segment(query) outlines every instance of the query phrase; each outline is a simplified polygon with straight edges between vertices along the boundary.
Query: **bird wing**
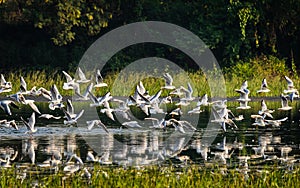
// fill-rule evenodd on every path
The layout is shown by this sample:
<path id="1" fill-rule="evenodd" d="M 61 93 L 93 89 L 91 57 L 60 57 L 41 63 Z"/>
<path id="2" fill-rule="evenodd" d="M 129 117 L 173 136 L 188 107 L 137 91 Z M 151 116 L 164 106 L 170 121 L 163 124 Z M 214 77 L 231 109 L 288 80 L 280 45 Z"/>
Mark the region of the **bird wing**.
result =
<path id="1" fill-rule="evenodd" d="M 27 90 L 27 85 L 23 77 L 21 75 L 20 80 L 20 91 L 22 92 L 26 92 Z"/>
<path id="2" fill-rule="evenodd" d="M 81 69 L 82 68 L 78 67 L 78 73 L 80 80 L 86 80 L 86 76 L 85 75 Z"/>
<path id="3" fill-rule="evenodd" d="M 72 118 L 69 112 L 67 112 L 63 107 L 62 109 L 68 121 L 72 120 Z"/>
<path id="4" fill-rule="evenodd" d="M 96 104 L 96 103 L 100 103 L 99 102 L 96 96 L 90 91 L 88 91 L 88 92 L 90 96 L 90 100 L 91 98 L 92 102 Z"/>
<path id="5" fill-rule="evenodd" d="M 6 81 L 2 73 L 1 75 L 1 85 L 5 85 Z"/>
<path id="6" fill-rule="evenodd" d="M 77 114 L 75 118 L 74 118 L 76 121 L 83 115 L 84 111 L 85 110 L 81 110 L 81 112 Z"/>
<path id="7" fill-rule="evenodd" d="M 160 96 L 162 92 L 162 90 L 159 90 L 156 94 L 150 97 L 150 100 L 149 98 L 150 103 L 152 103 L 157 100 Z"/>
<path id="8" fill-rule="evenodd" d="M 20 118 L 27 128 L 29 130 L 31 130 L 31 128 L 29 124 L 27 124 L 29 123 L 25 121 L 22 116 Z"/>
<path id="9" fill-rule="evenodd" d="M 99 84 L 99 83 L 103 83 L 103 78 L 101 74 L 99 69 L 97 69 L 96 76 L 96 83 Z"/>
<path id="10" fill-rule="evenodd" d="M 67 72 L 63 71 L 62 71 L 66 78 L 67 82 L 68 83 L 73 81 L 73 79 Z"/>
<path id="11" fill-rule="evenodd" d="M 28 123 L 31 128 L 31 130 L 33 130 L 35 125 L 36 120 L 35 119 L 35 113 L 34 111 L 29 119 Z"/>
<path id="12" fill-rule="evenodd" d="M 261 89 L 269 87 L 267 85 L 267 83 L 266 78 L 265 77 L 262 81 Z"/>
<path id="13" fill-rule="evenodd" d="M 97 125 L 101 127 L 108 133 L 109 133 L 109 132 L 105 124 L 103 124 L 99 119 L 97 122 Z"/>
<path id="14" fill-rule="evenodd" d="M 261 108 L 263 112 L 267 110 L 267 106 L 264 100 L 262 100 L 261 103 Z"/>
<path id="15" fill-rule="evenodd" d="M 141 94 L 143 95 L 146 91 L 146 90 L 141 80 L 137 86 L 137 91 Z"/>
<path id="16" fill-rule="evenodd" d="M 294 87 L 293 81 L 288 77 L 286 75 L 285 78 L 287 82 L 289 87 Z"/>
<path id="17" fill-rule="evenodd" d="M 41 113 L 38 108 L 35 104 L 33 100 L 25 100 L 26 104 L 28 104 L 33 110 L 39 114 L 41 114 Z"/>
<path id="18" fill-rule="evenodd" d="M 248 88 L 248 84 L 247 81 L 244 81 L 242 84 L 241 89 L 247 89 Z"/>
<path id="19" fill-rule="evenodd" d="M 91 92 L 93 87 L 93 83 L 90 83 L 86 89 L 85 94 L 84 92 L 83 97 L 87 98 L 89 94 L 89 92 Z"/>
<path id="20" fill-rule="evenodd" d="M 67 112 L 70 114 L 74 114 L 74 108 L 70 99 L 68 99 L 67 102 Z"/>
<path id="21" fill-rule="evenodd" d="M 190 83 L 188 83 L 188 89 L 191 95 L 193 93 L 193 89 Z"/>
<path id="22" fill-rule="evenodd" d="M 170 85 L 168 86 L 172 85 L 173 81 L 173 79 L 169 73 L 165 73 L 164 75 L 163 73 L 164 80 L 165 78 L 166 85 Z"/>
<path id="23" fill-rule="evenodd" d="M 95 123 L 97 120 L 93 120 L 91 121 L 86 121 L 87 125 L 88 125 L 87 129 L 90 130 L 94 127 Z"/>
<path id="24" fill-rule="evenodd" d="M 281 93 L 281 101 L 282 107 L 287 107 L 288 106 L 288 102 L 287 98 L 283 95 Z"/>
<path id="25" fill-rule="evenodd" d="M 51 95 L 51 99 L 54 100 L 61 100 L 62 98 L 62 97 L 59 92 L 55 84 L 53 84 L 50 90 Z"/>

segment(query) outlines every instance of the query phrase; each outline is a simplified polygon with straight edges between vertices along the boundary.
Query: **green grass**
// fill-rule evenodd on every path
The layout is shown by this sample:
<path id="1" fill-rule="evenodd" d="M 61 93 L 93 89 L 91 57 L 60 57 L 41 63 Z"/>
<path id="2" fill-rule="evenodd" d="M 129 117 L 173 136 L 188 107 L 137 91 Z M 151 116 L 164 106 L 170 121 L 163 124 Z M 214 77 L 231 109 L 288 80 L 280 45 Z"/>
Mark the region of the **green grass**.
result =
<path id="1" fill-rule="evenodd" d="M 226 92 L 227 97 L 240 96 L 233 90 L 239 88 L 240 88 L 243 81 L 247 80 L 251 92 L 250 96 L 254 97 L 259 96 L 279 96 L 287 86 L 284 75 L 289 76 L 294 82 L 296 88 L 300 88 L 300 81 L 297 74 L 289 70 L 286 65 L 284 60 L 280 60 L 272 56 L 270 57 L 262 57 L 243 62 L 238 62 L 233 66 L 222 69 L 225 80 Z M 147 72 L 136 73 L 132 72 L 125 74 L 120 74 L 115 72 L 106 75 L 104 81 L 110 86 L 106 88 L 101 88 L 96 90 L 96 95 L 102 95 L 108 91 L 111 91 L 112 96 L 128 96 L 133 93 L 136 84 L 141 80 L 150 94 L 155 94 L 164 84 L 163 78 L 148 77 Z M 20 79 L 22 75 L 27 82 L 27 88 L 29 89 L 33 86 L 42 87 L 49 89 L 54 84 L 56 84 L 62 95 L 72 95 L 73 91 L 68 91 L 62 90 L 63 82 L 66 81 L 62 72 L 48 73 L 45 71 L 34 71 L 25 73 L 20 72 L 5 74 L 6 81 L 10 81 L 14 84 L 12 93 L 19 91 Z M 183 86 L 187 88 L 187 82 L 190 82 L 194 91 L 193 95 L 196 97 L 201 96 L 206 93 L 210 96 L 210 87 L 223 88 L 222 83 L 215 81 L 215 73 L 211 72 L 206 75 L 200 70 L 192 73 L 181 71 L 183 72 L 170 73 L 174 80 L 173 86 Z M 261 82 L 263 78 L 266 78 L 271 92 L 263 94 L 257 94 L 256 91 L 260 88 Z M 169 92 L 163 91 L 162 96 L 166 96 Z M 81 89 L 85 91 L 86 83 Z M 208 84 L 208 79 L 211 79 L 211 85 Z M 73 76 L 75 73 L 69 73 Z"/>
<path id="2" fill-rule="evenodd" d="M 42 187 L 124 187 L 256 187 L 296 187 L 300 184 L 299 173 L 299 168 L 296 167 L 292 173 L 288 173 L 284 170 L 280 170 L 275 168 L 271 170 L 260 172 L 253 171 L 249 173 L 247 178 L 241 173 L 235 170 L 227 170 L 225 174 L 219 168 L 207 169 L 203 167 L 194 165 L 182 168 L 150 166 L 138 169 L 136 168 L 125 168 L 116 167 L 112 168 L 95 165 L 93 169 L 89 169 L 92 175 L 90 180 L 83 177 L 81 171 L 67 177 L 62 171 L 55 174 L 49 174 L 45 175 L 41 174 L 34 174 L 29 171 L 26 178 L 21 182 L 14 167 L 9 169 L 0 169 L 0 187 L 32 187 L 33 183 L 36 183 Z"/>

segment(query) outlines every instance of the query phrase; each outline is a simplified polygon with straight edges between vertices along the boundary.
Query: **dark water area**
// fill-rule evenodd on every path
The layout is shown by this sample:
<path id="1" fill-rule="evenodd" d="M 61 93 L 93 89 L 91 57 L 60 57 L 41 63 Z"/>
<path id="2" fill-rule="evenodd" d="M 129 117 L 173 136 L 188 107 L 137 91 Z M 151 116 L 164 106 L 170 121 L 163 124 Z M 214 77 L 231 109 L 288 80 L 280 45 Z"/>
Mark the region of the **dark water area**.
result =
<path id="1" fill-rule="evenodd" d="M 260 109 L 260 100 L 248 103 L 252 109 L 244 110 L 237 110 L 238 103 L 233 101 L 227 103 L 228 108 L 237 116 L 243 114 L 244 120 L 236 121 L 237 129 L 227 127 L 227 132 L 223 131 L 218 123 L 211 123 L 211 106 L 203 107 L 203 113 L 190 115 L 186 113 L 197 104 L 186 107 L 182 106 L 182 120 L 188 121 L 198 129 L 194 131 L 178 132 L 172 126 L 164 130 L 151 128 L 152 121 L 142 119 L 146 116 L 134 108 L 132 115 L 140 124 L 142 128 L 127 128 L 121 125 L 124 120 L 115 114 L 116 121 L 111 120 L 101 113 L 99 109 L 91 108 L 88 102 L 74 102 L 75 111 L 85 110 L 84 115 L 79 120 L 77 125 L 70 126 L 64 124 L 64 114 L 58 109 L 51 111 L 48 107 L 48 103 L 40 102 L 36 104 L 42 113 L 48 113 L 62 118 L 60 119 L 43 119 L 36 116 L 36 124 L 37 132 L 31 135 L 24 133 L 28 130 L 20 120 L 21 115 L 26 120 L 33 112 L 29 107 L 25 106 L 18 110 L 13 109 L 13 115 L 9 117 L 1 112 L 0 119 L 16 120 L 19 130 L 4 127 L 0 127 L 0 156 L 10 155 L 14 160 L 10 161 L 10 165 L 15 165 L 20 168 L 25 166 L 29 167 L 52 168 L 48 161 L 58 152 L 61 156 L 60 166 L 64 167 L 74 153 L 81 158 L 85 166 L 90 164 L 90 159 L 86 158 L 92 153 L 101 165 L 122 166 L 167 165 L 171 164 L 178 165 L 185 165 L 194 164 L 203 166 L 208 168 L 216 164 L 229 169 L 246 170 L 256 170 L 275 167 L 291 170 L 293 166 L 299 164 L 300 152 L 300 140 L 299 111 L 300 105 L 299 101 L 295 101 L 290 105 L 294 108 L 289 111 L 281 111 L 277 110 L 282 104 L 277 100 L 270 100 L 266 101 L 269 109 L 275 109 L 273 115 L 274 119 L 289 118 L 277 127 L 262 127 L 251 125 L 255 122 L 251 115 L 257 114 Z M 107 127 L 110 133 L 105 132 L 102 128 L 95 126 L 88 131 L 86 121 L 95 119 L 96 114 Z M 164 114 L 155 114 L 151 116 L 159 119 L 166 118 Z M 166 111 L 171 107 L 165 106 Z M 7 163 L 2 162 L 2 167 Z"/>

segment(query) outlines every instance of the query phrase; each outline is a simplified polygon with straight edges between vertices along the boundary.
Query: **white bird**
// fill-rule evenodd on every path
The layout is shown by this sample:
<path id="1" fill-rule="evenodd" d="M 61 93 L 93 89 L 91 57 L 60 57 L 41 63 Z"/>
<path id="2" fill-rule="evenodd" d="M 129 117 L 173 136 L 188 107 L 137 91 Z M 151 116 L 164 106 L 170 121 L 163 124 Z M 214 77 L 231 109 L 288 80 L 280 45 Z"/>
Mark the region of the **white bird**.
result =
<path id="1" fill-rule="evenodd" d="M 27 89 L 27 84 L 23 77 L 21 75 L 20 80 L 20 93 L 24 94 L 28 94 L 29 92 Z"/>
<path id="2" fill-rule="evenodd" d="M 299 98 L 299 92 L 297 91 L 293 91 L 295 92 L 292 92 L 285 96 L 288 98 L 289 98 L 290 102 L 291 101 L 292 103 L 295 98 Z"/>
<path id="3" fill-rule="evenodd" d="M 64 107 L 63 103 L 62 102 L 62 98 L 63 98 L 59 92 L 55 84 L 53 85 L 52 86 L 50 90 L 51 100 L 49 103 L 50 103 L 49 105 L 49 109 L 54 110 L 56 108 L 60 108 Z"/>
<path id="4" fill-rule="evenodd" d="M 94 88 L 105 87 L 107 87 L 107 85 L 108 84 L 104 83 L 103 78 L 101 74 L 99 68 L 96 73 L 96 85 L 95 83 Z"/>
<path id="5" fill-rule="evenodd" d="M 197 106 L 202 106 L 200 105 L 207 106 L 209 105 L 208 98 L 207 94 L 205 94 L 200 98 L 202 99 L 197 102 Z"/>
<path id="6" fill-rule="evenodd" d="M 195 108 L 189 111 L 188 110 L 188 114 L 198 114 L 204 111 L 202 109 L 201 111 L 201 106 L 196 106 Z"/>
<path id="7" fill-rule="evenodd" d="M 240 89 L 236 89 L 234 90 L 238 92 L 239 91 L 243 91 L 243 90 L 248 88 L 248 82 L 246 81 L 245 80 L 242 84 L 241 88 Z"/>
<path id="8" fill-rule="evenodd" d="M 274 127 L 279 127 L 282 123 L 283 122 L 287 120 L 289 118 L 287 117 L 277 120 L 264 120 L 266 123 L 266 125 L 270 125 Z"/>
<path id="9" fill-rule="evenodd" d="M 130 122 L 126 122 L 122 123 L 122 125 L 128 128 L 142 128 L 141 124 L 140 126 L 139 123 L 136 121 L 128 121 Z"/>
<path id="10" fill-rule="evenodd" d="M 67 72 L 63 71 L 62 71 L 66 78 L 67 82 L 65 83 L 70 83 L 75 81 L 76 80 L 72 78 Z"/>
<path id="11" fill-rule="evenodd" d="M 188 84 L 188 89 L 185 88 L 181 86 L 181 87 L 185 94 L 185 97 L 180 99 L 181 100 L 187 101 L 191 101 L 195 98 L 191 95 L 193 94 L 193 90 L 191 85 L 190 84 L 189 82 Z"/>
<path id="12" fill-rule="evenodd" d="M 258 115 L 251 115 L 251 118 L 255 119 L 255 121 L 252 125 L 256 126 L 265 127 L 265 125 L 264 118 L 262 116 Z"/>
<path id="13" fill-rule="evenodd" d="M 182 113 L 181 108 L 177 108 L 173 110 L 169 113 L 169 115 L 174 116 L 179 116 L 183 114 L 183 111 Z"/>
<path id="14" fill-rule="evenodd" d="M 35 104 L 34 102 L 36 101 L 32 100 L 25 99 L 24 95 L 20 92 L 18 92 L 18 93 L 6 96 L 13 99 L 17 102 L 27 105 L 29 105 L 33 110 L 39 114 L 41 114 L 38 108 Z"/>
<path id="15" fill-rule="evenodd" d="M 78 68 L 78 72 L 79 80 L 76 80 L 76 82 L 81 83 L 87 83 L 91 81 L 89 80 L 88 80 L 83 72 L 79 66 Z"/>
<path id="16" fill-rule="evenodd" d="M 246 89 L 239 89 L 241 90 L 236 90 L 236 93 L 237 91 L 240 95 L 240 98 L 236 100 L 241 101 L 251 101 L 251 99 L 249 99 L 250 90 Z"/>
<path id="17" fill-rule="evenodd" d="M 0 123 L 0 125 L 5 127 L 8 128 L 13 128 L 17 130 L 18 130 L 18 127 L 15 121 L 15 120 L 8 121 L 6 120 L 1 120 Z"/>
<path id="18" fill-rule="evenodd" d="M 175 124 L 173 125 L 179 126 L 183 128 L 184 127 L 186 128 L 194 131 L 197 130 L 194 126 L 187 121 L 181 120 L 177 120 L 172 118 L 172 119 L 167 120 L 170 121 L 168 122 Z"/>
<path id="19" fill-rule="evenodd" d="M 51 118 L 55 119 L 59 119 L 62 117 L 59 116 L 57 117 L 50 114 L 42 114 L 38 117 L 40 118 L 51 119 Z"/>
<path id="20" fill-rule="evenodd" d="M 288 105 L 288 101 L 286 97 L 282 94 L 281 95 L 281 108 L 278 108 L 278 110 L 287 111 L 292 109 L 293 108 Z"/>
<path id="21" fill-rule="evenodd" d="M 270 89 L 268 87 L 267 82 L 265 77 L 262 81 L 261 88 L 256 92 L 259 93 L 265 93 L 270 92 Z"/>
<path id="22" fill-rule="evenodd" d="M 0 84 L 0 93 L 9 92 L 11 92 L 12 88 L 12 84 L 11 82 L 7 82 L 4 77 L 2 73 L 1 75 Z"/>
<path id="23" fill-rule="evenodd" d="M 86 121 L 86 122 L 88 126 L 88 128 L 87 126 L 88 130 L 91 130 L 96 124 L 99 128 L 100 127 L 106 131 L 108 134 L 109 132 L 107 128 L 102 122 L 101 120 L 92 120 L 90 121 Z"/>
<path id="24" fill-rule="evenodd" d="M 112 95 L 111 97 L 110 92 L 108 92 L 103 96 L 98 98 L 91 92 L 89 92 L 90 98 L 91 99 L 93 103 L 89 105 L 92 107 L 95 107 L 102 106 L 105 101 L 108 101 L 112 99 Z"/>
<path id="25" fill-rule="evenodd" d="M 152 118 L 145 118 L 145 120 L 151 120 L 152 122 L 152 127 L 149 128 L 152 128 L 157 129 L 161 129 L 165 128 L 165 124 L 166 126 L 165 121 L 165 119 L 164 118 L 160 120 L 156 118 L 150 117 Z"/>
<path id="26" fill-rule="evenodd" d="M 214 106 L 213 107 L 218 109 L 227 108 L 227 103 L 226 105 L 227 101 L 225 98 L 225 100 L 221 100 L 213 101 L 210 103 Z"/>
<path id="27" fill-rule="evenodd" d="M 93 151 L 88 151 L 86 158 L 86 161 L 89 162 L 97 162 L 98 160 L 98 156 L 94 156 L 92 152 Z"/>
<path id="28" fill-rule="evenodd" d="M 171 90 L 175 89 L 175 86 L 171 85 L 173 84 L 173 80 L 172 76 L 168 73 L 164 73 L 166 74 L 163 74 L 163 78 L 165 79 L 165 86 L 161 87 L 161 89 L 164 89 Z"/>
<path id="29" fill-rule="evenodd" d="M 261 103 L 261 110 L 258 111 L 258 114 L 263 116 L 264 119 L 266 116 L 267 116 L 271 118 L 273 118 L 272 114 L 270 113 L 272 113 L 276 110 L 270 110 L 268 109 L 266 104 L 264 100 L 262 100 Z"/>
<path id="30" fill-rule="evenodd" d="M 282 92 L 286 93 L 297 92 L 297 89 L 295 89 L 293 81 L 288 77 L 286 75 L 285 78 L 287 82 L 288 86 L 287 84 L 287 89 Z"/>
<path id="31" fill-rule="evenodd" d="M 24 134 L 28 133 L 31 134 L 37 132 L 37 129 L 35 127 L 35 112 L 34 111 L 28 121 L 27 123 L 23 118 L 22 116 L 21 119 L 27 128 L 29 130 Z"/>
<path id="32" fill-rule="evenodd" d="M 66 110 L 67 112 L 71 117 L 72 118 L 76 117 L 77 114 L 74 113 L 74 108 L 72 103 L 70 99 L 67 99 L 67 109 Z"/>
<path id="33" fill-rule="evenodd" d="M 26 99 L 24 104 L 29 105 L 32 109 L 33 110 L 37 113 L 40 114 L 41 114 L 41 113 L 38 108 L 35 104 L 34 102 L 36 101 L 32 100 Z"/>
<path id="34" fill-rule="evenodd" d="M 92 93 L 93 83 L 90 83 L 87 87 L 85 91 L 82 95 L 81 95 L 78 90 L 77 93 L 75 90 L 75 94 L 79 97 L 74 100 L 89 100 L 90 99 L 89 94 L 91 91 Z"/>
<path id="35" fill-rule="evenodd" d="M 10 100 L 4 100 L 0 101 L 0 107 L 4 110 L 7 115 L 12 115 L 10 108 L 10 106 L 11 106 L 18 109 L 19 108 L 15 103 L 14 101 Z"/>
<path id="36" fill-rule="evenodd" d="M 101 113 L 105 113 L 107 116 L 108 117 L 112 120 L 115 121 L 114 117 L 112 113 L 114 110 L 110 108 L 108 101 L 104 101 L 103 106 L 104 104 L 104 108 L 100 110 Z"/>
<path id="37" fill-rule="evenodd" d="M 247 100 L 245 101 L 239 101 L 240 106 L 235 109 L 240 109 L 244 110 L 252 108 L 250 107 L 252 106 L 248 106 L 248 101 Z"/>
<path id="38" fill-rule="evenodd" d="M 77 120 L 83 115 L 84 111 L 85 110 L 81 110 L 80 113 L 76 114 L 76 116 L 74 117 L 70 116 L 72 115 L 70 114 L 63 108 L 62 108 L 65 115 L 67 119 L 68 120 L 64 120 L 64 124 L 66 125 L 70 125 L 77 124 Z"/>

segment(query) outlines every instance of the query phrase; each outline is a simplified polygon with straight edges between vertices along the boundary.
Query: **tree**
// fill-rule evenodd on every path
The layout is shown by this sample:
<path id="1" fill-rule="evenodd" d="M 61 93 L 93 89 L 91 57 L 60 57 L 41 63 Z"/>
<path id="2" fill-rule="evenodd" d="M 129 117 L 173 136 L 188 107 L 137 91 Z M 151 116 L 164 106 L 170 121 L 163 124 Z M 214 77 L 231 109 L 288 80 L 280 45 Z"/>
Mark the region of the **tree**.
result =
<path id="1" fill-rule="evenodd" d="M 113 18 L 113 12 L 117 10 L 113 3 L 102 0 L 88 1 L 90 0 L 42 0 L 38 1 L 30 0 L 23 1 L 13 0 L 8 1 L 2 0 L 0 2 L 0 9 L 3 13 L 0 17 L 2 22 L 13 24 L 19 24 L 21 23 L 32 24 L 36 27 L 44 30 L 51 35 L 51 38 L 56 45 L 65 45 L 73 41 L 77 32 L 82 32 L 92 36 L 100 33 L 101 29 L 108 26 L 108 20 Z"/>

